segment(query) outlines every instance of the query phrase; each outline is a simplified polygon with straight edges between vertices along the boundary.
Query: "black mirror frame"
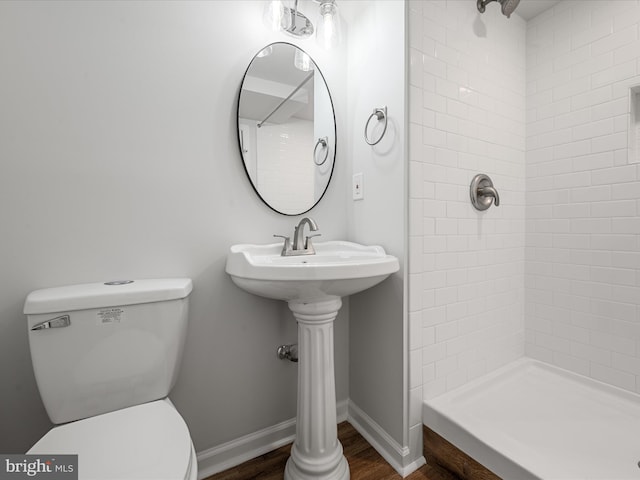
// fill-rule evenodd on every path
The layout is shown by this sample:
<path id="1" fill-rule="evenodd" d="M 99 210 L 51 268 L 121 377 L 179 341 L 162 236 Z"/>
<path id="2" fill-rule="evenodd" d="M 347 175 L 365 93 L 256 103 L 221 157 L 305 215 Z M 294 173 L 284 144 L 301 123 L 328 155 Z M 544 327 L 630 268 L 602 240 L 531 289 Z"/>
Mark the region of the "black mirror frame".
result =
<path id="1" fill-rule="evenodd" d="M 238 97 L 236 105 L 236 123 L 238 147 L 240 154 L 240 159 L 248 179 L 253 189 L 264 204 L 277 213 L 288 216 L 296 216 L 304 214 L 311 210 L 322 200 L 328 189 L 334 172 L 337 153 L 337 128 L 334 104 L 329 87 L 325 78 L 315 61 L 316 70 L 320 75 L 326 87 L 330 102 L 333 117 L 334 133 L 334 140 L 333 159 L 330 173 L 325 187 L 322 193 L 315 202 L 307 209 L 298 213 L 288 213 L 282 212 L 274 207 L 260 194 L 249 173 L 242 150 L 242 142 L 240 134 L 240 119 L 239 114 L 242 91 L 242 87 L 251 65 L 256 58 L 258 53 L 271 46 L 280 44 L 289 45 L 299 50 L 308 55 L 308 53 L 298 46 L 288 42 L 273 42 L 260 49 L 252 58 L 242 78 L 238 92 Z"/>

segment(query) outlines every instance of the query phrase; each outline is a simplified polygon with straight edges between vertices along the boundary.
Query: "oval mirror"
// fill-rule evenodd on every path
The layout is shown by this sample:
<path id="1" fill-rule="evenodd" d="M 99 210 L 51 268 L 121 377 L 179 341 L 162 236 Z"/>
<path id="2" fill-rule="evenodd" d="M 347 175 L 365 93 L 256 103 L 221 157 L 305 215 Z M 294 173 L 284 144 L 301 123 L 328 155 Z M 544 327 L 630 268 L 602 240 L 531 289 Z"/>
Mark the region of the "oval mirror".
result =
<path id="1" fill-rule="evenodd" d="M 257 53 L 249 65 L 242 81 L 238 102 L 238 139 L 244 167 L 253 187 L 263 201 L 276 212 L 287 215 L 297 215 L 307 212 L 319 202 L 328 187 L 335 161 L 336 132 L 334 109 L 327 85 L 317 66 L 307 53 L 290 43 L 272 43 Z"/>

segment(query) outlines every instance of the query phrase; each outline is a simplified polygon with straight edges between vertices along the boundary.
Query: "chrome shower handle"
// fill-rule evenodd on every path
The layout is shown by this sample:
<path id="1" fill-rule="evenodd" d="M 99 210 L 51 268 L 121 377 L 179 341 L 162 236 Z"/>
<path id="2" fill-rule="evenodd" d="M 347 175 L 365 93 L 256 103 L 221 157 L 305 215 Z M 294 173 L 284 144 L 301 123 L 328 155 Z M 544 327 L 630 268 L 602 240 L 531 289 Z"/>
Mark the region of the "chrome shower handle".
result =
<path id="1" fill-rule="evenodd" d="M 482 174 L 477 174 L 472 180 L 470 186 L 470 194 L 471 202 L 476 209 L 482 211 L 488 209 L 492 203 L 496 206 L 499 206 L 500 202 L 499 194 L 493 185 L 493 183 L 489 176 Z"/>
<path id="2" fill-rule="evenodd" d="M 495 206 L 499 206 L 500 202 L 499 195 L 496 189 L 490 186 L 488 186 L 478 189 L 478 195 L 481 196 L 488 197 L 486 196 L 492 197 L 494 198 L 494 202 L 493 202 Z"/>

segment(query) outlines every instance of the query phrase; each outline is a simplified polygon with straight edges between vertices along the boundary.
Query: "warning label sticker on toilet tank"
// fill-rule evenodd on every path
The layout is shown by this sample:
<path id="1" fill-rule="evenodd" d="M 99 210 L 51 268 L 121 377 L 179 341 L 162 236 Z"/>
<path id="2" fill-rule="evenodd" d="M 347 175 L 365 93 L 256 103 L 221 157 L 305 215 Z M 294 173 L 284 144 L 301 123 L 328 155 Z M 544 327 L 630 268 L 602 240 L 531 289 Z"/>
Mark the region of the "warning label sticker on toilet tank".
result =
<path id="1" fill-rule="evenodd" d="M 111 307 L 109 308 L 105 308 L 98 310 L 97 315 L 97 324 L 104 324 L 121 323 L 125 318 L 125 310 L 120 307 Z"/>

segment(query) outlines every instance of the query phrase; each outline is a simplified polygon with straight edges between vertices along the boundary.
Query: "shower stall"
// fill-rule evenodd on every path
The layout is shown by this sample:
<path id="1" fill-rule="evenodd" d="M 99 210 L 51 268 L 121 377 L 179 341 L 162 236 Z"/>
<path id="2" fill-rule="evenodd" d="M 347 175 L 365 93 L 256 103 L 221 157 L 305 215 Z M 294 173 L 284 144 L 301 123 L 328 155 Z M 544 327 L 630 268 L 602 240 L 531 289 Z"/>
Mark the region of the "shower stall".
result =
<path id="1" fill-rule="evenodd" d="M 524 21 L 516 9 L 533 0 L 488 2 L 416 0 L 408 4 L 409 52 L 409 327 L 413 348 L 409 350 L 412 398 L 421 398 L 431 408 L 487 375 L 526 359 L 561 369 L 557 378 L 592 382 L 603 387 L 609 402 L 637 402 L 640 385 L 640 124 L 638 117 L 640 82 L 640 3 L 636 0 L 608 1 L 562 0 L 535 17 Z M 500 206 L 483 211 L 474 210 L 469 201 L 469 182 L 479 173 L 489 175 L 500 194 Z M 553 389 L 547 389 L 544 400 L 559 417 L 537 419 L 538 428 L 569 428 L 561 398 L 553 399 Z M 514 398 L 509 383 L 494 383 L 490 387 L 499 398 Z M 519 414 L 524 423 L 534 421 L 532 410 L 523 407 Z M 502 431 L 508 443 L 517 444 L 521 439 Z M 425 424 L 436 419 L 425 413 Z M 638 457 L 632 462 L 638 476 Z"/>

